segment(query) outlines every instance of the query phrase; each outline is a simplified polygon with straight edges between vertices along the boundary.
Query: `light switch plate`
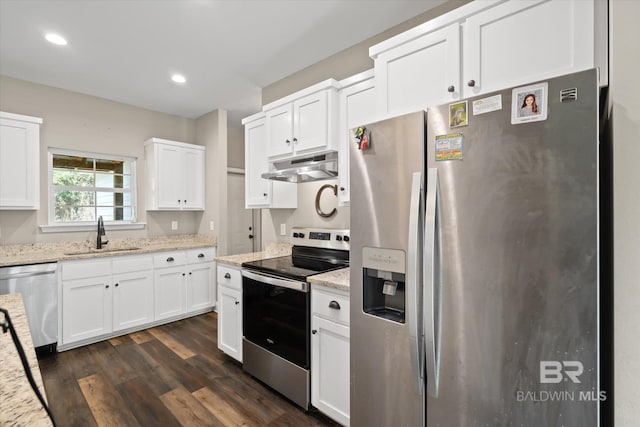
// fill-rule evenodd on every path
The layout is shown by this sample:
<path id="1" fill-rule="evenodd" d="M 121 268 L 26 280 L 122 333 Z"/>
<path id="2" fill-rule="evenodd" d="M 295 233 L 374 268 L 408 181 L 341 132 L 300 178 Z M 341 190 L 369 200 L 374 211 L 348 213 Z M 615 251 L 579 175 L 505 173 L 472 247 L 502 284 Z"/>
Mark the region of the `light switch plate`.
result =
<path id="1" fill-rule="evenodd" d="M 286 224 L 282 223 L 284 224 L 280 224 L 280 235 L 282 236 L 286 236 Z"/>
<path id="2" fill-rule="evenodd" d="M 176 221 L 171 221 L 171 229 L 173 230 L 177 230 L 178 228 L 178 222 Z"/>

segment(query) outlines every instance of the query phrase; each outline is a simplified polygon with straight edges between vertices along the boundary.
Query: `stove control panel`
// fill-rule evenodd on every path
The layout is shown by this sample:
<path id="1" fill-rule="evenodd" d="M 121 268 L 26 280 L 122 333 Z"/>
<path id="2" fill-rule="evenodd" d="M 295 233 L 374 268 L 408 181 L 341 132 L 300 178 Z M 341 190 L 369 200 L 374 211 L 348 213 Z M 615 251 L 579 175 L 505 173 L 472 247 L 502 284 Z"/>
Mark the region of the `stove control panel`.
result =
<path id="1" fill-rule="evenodd" d="M 291 244 L 299 246 L 305 246 L 326 248 L 348 250 L 349 248 L 350 235 L 348 229 L 329 229 L 301 228 L 293 227 L 291 231 Z"/>

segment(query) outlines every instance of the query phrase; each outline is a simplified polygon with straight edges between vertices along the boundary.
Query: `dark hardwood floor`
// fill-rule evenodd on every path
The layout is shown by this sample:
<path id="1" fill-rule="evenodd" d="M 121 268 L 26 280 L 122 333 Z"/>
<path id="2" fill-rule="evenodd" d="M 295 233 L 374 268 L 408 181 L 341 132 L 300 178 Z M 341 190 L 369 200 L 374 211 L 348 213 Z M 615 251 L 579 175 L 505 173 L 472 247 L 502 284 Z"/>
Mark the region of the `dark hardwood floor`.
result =
<path id="1" fill-rule="evenodd" d="M 50 407 L 58 426 L 286 426 L 337 426 L 332 421 L 316 411 L 306 413 L 282 396 L 243 372 L 241 365 L 217 349 L 217 313 L 211 312 L 206 314 L 53 355 L 39 357 L 39 362 Z"/>

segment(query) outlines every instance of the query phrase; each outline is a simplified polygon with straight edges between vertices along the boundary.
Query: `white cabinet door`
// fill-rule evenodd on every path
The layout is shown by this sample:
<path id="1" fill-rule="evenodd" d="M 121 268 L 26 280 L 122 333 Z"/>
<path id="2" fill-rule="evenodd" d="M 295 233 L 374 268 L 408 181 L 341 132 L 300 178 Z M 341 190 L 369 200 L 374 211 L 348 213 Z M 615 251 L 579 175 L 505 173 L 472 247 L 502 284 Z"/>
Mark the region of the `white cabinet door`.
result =
<path id="1" fill-rule="evenodd" d="M 320 150 L 326 147 L 328 142 L 328 120 L 327 91 L 322 91 L 307 96 L 293 102 L 293 137 L 292 141 L 295 154 L 303 154 L 307 152 Z"/>
<path id="2" fill-rule="evenodd" d="M 530 0 L 528 1 L 508 1 L 471 16 L 466 21 L 465 28 L 464 71 L 465 97 L 475 95 L 591 68 L 594 66 L 594 37 L 595 25 L 593 0 Z M 473 79 L 473 86 L 468 85 Z"/>
<path id="3" fill-rule="evenodd" d="M 154 321 L 154 308 L 153 299 L 154 291 L 153 274 L 152 270 L 146 270 L 119 274 L 114 274 L 113 279 L 113 330 L 116 331 L 150 323 Z"/>
<path id="4" fill-rule="evenodd" d="M 203 210 L 205 202 L 205 148 L 201 146 L 156 138 L 152 138 L 145 142 L 145 150 L 147 174 L 147 210 Z"/>
<path id="5" fill-rule="evenodd" d="M 269 194 L 271 189 L 270 181 L 262 178 L 261 175 L 268 171 L 266 130 L 265 119 L 262 118 L 245 124 L 245 203 L 247 209 L 254 208 L 264 208 L 269 207 Z"/>
<path id="6" fill-rule="evenodd" d="M 349 131 L 356 127 L 375 121 L 377 117 L 377 109 L 375 87 L 375 80 L 371 70 L 362 81 L 344 88 L 339 92 L 340 108 L 340 143 L 339 166 L 339 192 L 338 197 L 340 206 L 348 206 L 350 201 L 349 166 L 349 153 L 350 149 L 349 145 L 354 142 Z"/>
<path id="7" fill-rule="evenodd" d="M 186 311 L 191 312 L 212 307 L 215 303 L 215 295 L 214 276 L 215 264 L 211 262 L 199 264 L 191 264 L 187 266 L 187 302 Z"/>
<path id="8" fill-rule="evenodd" d="M 312 331 L 311 380 L 312 388 L 311 395 L 312 404 L 322 412 L 344 425 L 349 425 L 350 387 L 349 373 L 350 357 L 350 334 L 349 327 L 333 322 L 314 315 L 312 319 Z"/>
<path id="9" fill-rule="evenodd" d="M 268 170 L 266 118 L 261 117 L 245 123 L 245 205 L 247 209 L 260 208 L 297 208 L 297 184 L 264 179 L 260 176 Z"/>
<path id="10" fill-rule="evenodd" d="M 189 209 L 200 210 L 204 209 L 204 192 L 205 172 L 204 168 L 205 162 L 204 155 L 204 151 L 186 149 L 183 153 L 184 176 L 183 205 L 183 209 Z"/>
<path id="11" fill-rule="evenodd" d="M 39 176 L 40 167 L 39 144 L 39 132 L 42 119 L 9 113 L 0 113 L 0 209 L 30 210 L 39 208 Z"/>
<path id="12" fill-rule="evenodd" d="M 154 271 L 154 316 L 155 320 L 160 320 L 183 314 L 186 310 L 185 267 L 183 265 L 170 268 L 159 269 Z"/>
<path id="13" fill-rule="evenodd" d="M 385 117 L 408 113 L 461 98 L 461 55 L 460 26 L 457 22 L 446 27 L 426 34 L 414 40 L 382 53 L 375 60 L 375 83 L 379 105 L 379 112 Z"/>
<path id="14" fill-rule="evenodd" d="M 267 150 L 268 157 L 282 157 L 293 153 L 292 132 L 293 134 L 293 107 L 291 102 L 282 106 L 270 110 L 266 112 L 266 116 Z"/>
<path id="15" fill-rule="evenodd" d="M 184 181 L 182 162 L 182 149 L 169 145 L 159 144 L 157 150 L 157 180 L 158 178 L 157 193 L 158 207 L 164 209 L 181 209 L 183 197 L 182 192 Z"/>
<path id="16" fill-rule="evenodd" d="M 74 342 L 106 334 L 112 332 L 112 286 L 111 274 L 94 277 L 62 281 L 62 298 L 63 303 L 62 316 L 62 340 L 65 345 Z"/>
<path id="17" fill-rule="evenodd" d="M 241 291 L 224 286 L 219 286 L 218 317 L 218 348 L 231 357 L 242 362 L 242 295 Z"/>

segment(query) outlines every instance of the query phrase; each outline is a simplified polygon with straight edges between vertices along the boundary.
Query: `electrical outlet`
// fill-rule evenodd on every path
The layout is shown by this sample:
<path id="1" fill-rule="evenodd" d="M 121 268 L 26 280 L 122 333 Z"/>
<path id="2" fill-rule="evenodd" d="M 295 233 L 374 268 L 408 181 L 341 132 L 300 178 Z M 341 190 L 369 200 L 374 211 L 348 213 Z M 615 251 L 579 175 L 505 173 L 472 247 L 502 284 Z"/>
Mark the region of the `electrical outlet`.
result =
<path id="1" fill-rule="evenodd" d="M 214 231 L 214 221 L 212 221 L 214 220 L 210 221 L 210 231 Z"/>
<path id="2" fill-rule="evenodd" d="M 282 236 L 286 236 L 286 224 L 282 223 L 284 224 L 280 224 L 280 235 Z"/>
<path id="3" fill-rule="evenodd" d="M 176 221 L 171 221 L 171 229 L 173 230 L 177 230 L 178 228 L 178 222 Z"/>

